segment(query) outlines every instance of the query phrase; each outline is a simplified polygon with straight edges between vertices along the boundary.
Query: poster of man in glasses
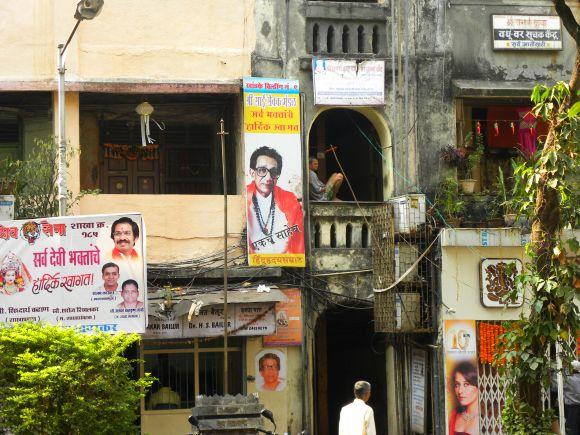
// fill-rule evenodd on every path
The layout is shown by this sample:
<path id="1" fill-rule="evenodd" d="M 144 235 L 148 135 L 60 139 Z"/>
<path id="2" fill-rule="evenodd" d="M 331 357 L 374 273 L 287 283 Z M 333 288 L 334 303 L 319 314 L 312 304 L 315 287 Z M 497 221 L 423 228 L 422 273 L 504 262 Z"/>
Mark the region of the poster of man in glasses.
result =
<path id="1" fill-rule="evenodd" d="M 245 78 L 244 83 L 244 116 L 245 132 L 247 229 L 249 264 L 253 266 L 266 265 L 297 267 L 304 267 L 304 231 L 302 201 L 302 173 L 299 96 L 298 82 L 293 80 L 254 78 Z"/>

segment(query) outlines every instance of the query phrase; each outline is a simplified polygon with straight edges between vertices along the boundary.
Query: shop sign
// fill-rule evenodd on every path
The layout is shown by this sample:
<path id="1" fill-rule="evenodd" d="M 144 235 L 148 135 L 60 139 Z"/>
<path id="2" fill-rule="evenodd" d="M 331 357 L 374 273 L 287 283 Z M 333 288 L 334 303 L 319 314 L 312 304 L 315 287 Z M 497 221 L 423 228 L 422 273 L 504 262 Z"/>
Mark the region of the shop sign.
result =
<path id="1" fill-rule="evenodd" d="M 246 193 L 248 261 L 250 266 L 305 267 L 304 224 L 302 204 L 302 156 L 299 85 L 297 80 L 258 78 L 250 77 L 243 80 Z"/>
<path id="2" fill-rule="evenodd" d="M 0 222 L 0 322 L 13 323 L 28 321 L 43 322 L 78 328 L 84 332 L 97 328 L 105 332 L 115 332 L 124 331 L 141 333 L 145 331 L 147 302 L 145 252 L 145 229 L 140 214 L 79 216 Z"/>
<path id="3" fill-rule="evenodd" d="M 384 61 L 374 60 L 363 61 L 351 60 L 337 60 L 313 58 L 312 65 L 314 88 L 314 99 L 316 105 L 353 106 L 376 106 L 385 104 L 384 90 L 385 86 L 385 74 Z"/>
<path id="4" fill-rule="evenodd" d="M 522 262 L 518 259 L 513 258 L 511 259 L 485 259 L 481 261 L 480 268 L 480 278 L 481 300 L 483 306 L 492 308 L 499 307 L 505 307 L 504 298 L 516 288 L 516 277 L 522 272 Z M 506 305 L 509 307 L 521 307 L 523 304 L 523 293 L 520 293 L 515 301 Z"/>
<path id="5" fill-rule="evenodd" d="M 427 356 L 424 350 L 413 348 L 412 353 L 411 380 L 412 385 L 411 392 L 411 431 L 418 434 L 425 434 L 425 391 L 426 369 L 426 362 Z"/>
<path id="6" fill-rule="evenodd" d="M 444 327 L 444 350 L 446 391 L 446 411 L 448 435 L 459 433 L 479 434 L 479 397 L 476 324 L 475 320 L 446 320 Z"/>
<path id="7" fill-rule="evenodd" d="M 562 50 L 562 38 L 561 21 L 558 16 L 524 15 L 492 15 L 493 47 L 496 50 Z"/>
<path id="8" fill-rule="evenodd" d="M 276 333 L 272 335 L 264 336 L 263 341 L 263 346 L 301 346 L 302 342 L 301 296 L 300 289 L 287 289 L 281 290 L 288 299 L 286 302 L 276 302 Z"/>
<path id="9" fill-rule="evenodd" d="M 224 320 L 223 305 L 213 305 L 200 308 L 199 315 L 193 315 L 189 322 L 187 316 L 170 317 L 166 319 L 150 318 L 147 330 L 143 337 L 148 339 L 171 338 L 214 337 L 224 335 Z M 272 334 L 276 331 L 274 304 L 260 303 L 258 304 L 233 304 L 228 307 L 228 334 L 234 336 L 258 336 Z"/>

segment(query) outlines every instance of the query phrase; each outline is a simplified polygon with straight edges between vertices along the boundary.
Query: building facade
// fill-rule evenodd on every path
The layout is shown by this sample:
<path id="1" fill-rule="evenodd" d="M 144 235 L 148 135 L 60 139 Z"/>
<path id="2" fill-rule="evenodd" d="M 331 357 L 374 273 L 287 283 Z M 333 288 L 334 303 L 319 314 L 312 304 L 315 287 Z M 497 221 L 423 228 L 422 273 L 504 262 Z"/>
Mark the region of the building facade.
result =
<path id="1" fill-rule="evenodd" d="M 570 79 L 576 51 L 573 39 L 561 27 L 561 50 L 494 50 L 493 16 L 555 16 L 551 0 L 358 1 L 262 0 L 171 1 L 107 2 L 98 18 L 81 24 L 68 49 L 66 61 L 66 140 L 75 153 L 68 168 L 68 188 L 74 192 L 99 188 L 100 194 L 85 196 L 69 211 L 77 215 L 140 211 L 146 224 L 151 324 L 171 325 L 166 302 L 190 301 L 180 318 L 186 318 L 192 302 L 200 301 L 210 311 L 222 302 L 214 298 L 223 282 L 223 191 L 228 190 L 227 239 L 232 307 L 254 304 L 297 303 L 302 336 L 290 346 L 272 345 L 261 334 L 231 337 L 228 348 L 230 394 L 259 392 L 261 402 L 274 412 L 279 432 L 336 433 L 340 408 L 351 399 L 353 382 L 362 378 L 373 383 L 373 404 L 379 434 L 446 433 L 443 339 L 445 320 L 498 320 L 516 317 L 518 309 L 483 308 L 477 290 L 480 257 L 522 258 L 522 247 L 511 232 L 509 241 L 483 247 L 480 232 L 439 233 L 438 213 L 432 212 L 439 184 L 448 172 L 439 157 L 442 147 L 461 145 L 470 132 L 483 135 L 484 156 L 473 172 L 476 193 L 484 195 L 494 188 L 498 166 L 507 170 L 519 141 L 520 109 L 530 107 L 529 95 L 535 83 Z M 242 80 L 248 76 L 296 79 L 300 84 L 306 256 L 306 269 L 247 266 Z M 48 140 L 57 133 L 56 46 L 65 41 L 73 27 L 75 2 L 30 0 L 0 6 L 0 58 L 5 66 L 0 73 L 0 155 L 23 159 L 34 149 L 34 139 Z M 141 433 L 186 433 L 191 429 L 187 419 L 197 394 L 224 394 L 223 343 L 218 336 L 155 334 L 152 329 L 139 348 L 143 371 L 152 371 L 160 380 L 152 394 L 167 386 L 180 397 L 160 403 L 149 395 L 141 405 Z M 318 61 L 358 68 L 375 61 L 382 65 L 382 98 L 378 103 L 323 104 L 313 83 Z M 318 158 L 321 179 L 341 171 L 347 177 L 338 195 L 344 202 L 320 202 L 308 200 L 309 157 Z M 282 391 L 261 391 L 261 357 L 275 353 L 285 385 Z M 142 147 L 141 120 L 135 108 L 145 101 L 153 107 L 150 126 L 153 142 Z M 228 132 L 225 163 L 220 153 L 220 119 Z M 488 212 L 474 207 L 472 226 Z M 228 172 L 227 187 L 222 184 L 222 163 Z M 256 290 L 259 284 L 272 289 L 267 295 Z M 425 372 L 414 380 L 414 368 L 421 366 Z M 482 433 L 500 433 L 493 423 Z M 423 402 L 412 391 L 423 388 Z M 578 6 L 568 2 L 578 17 Z"/>

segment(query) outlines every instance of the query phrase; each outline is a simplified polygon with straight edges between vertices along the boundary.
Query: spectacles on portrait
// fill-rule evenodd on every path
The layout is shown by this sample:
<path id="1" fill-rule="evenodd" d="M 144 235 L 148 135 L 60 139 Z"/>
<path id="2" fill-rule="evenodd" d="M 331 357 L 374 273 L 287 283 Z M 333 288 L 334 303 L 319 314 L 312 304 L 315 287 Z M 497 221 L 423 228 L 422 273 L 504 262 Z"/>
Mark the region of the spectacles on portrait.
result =
<path id="1" fill-rule="evenodd" d="M 119 237 L 124 236 L 129 237 L 133 235 L 132 231 L 128 231 L 130 230 L 126 231 L 117 231 L 112 234 L 116 237 Z"/>
<path id="2" fill-rule="evenodd" d="M 255 168 L 255 171 L 259 177 L 265 177 L 269 171 L 271 179 L 275 179 L 279 178 L 280 174 L 277 167 L 269 168 L 262 166 Z"/>

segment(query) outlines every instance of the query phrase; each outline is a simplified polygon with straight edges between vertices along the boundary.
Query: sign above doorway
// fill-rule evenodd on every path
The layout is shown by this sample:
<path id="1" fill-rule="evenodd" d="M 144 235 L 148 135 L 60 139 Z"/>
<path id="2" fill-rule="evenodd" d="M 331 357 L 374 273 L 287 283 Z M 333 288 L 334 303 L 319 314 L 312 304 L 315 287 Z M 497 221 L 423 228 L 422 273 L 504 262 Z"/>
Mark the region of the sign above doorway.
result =
<path id="1" fill-rule="evenodd" d="M 376 60 L 361 61 L 353 60 L 337 60 L 313 58 L 312 64 L 315 104 L 320 105 L 347 106 L 376 106 L 385 104 L 384 87 L 385 74 L 384 61 Z"/>

